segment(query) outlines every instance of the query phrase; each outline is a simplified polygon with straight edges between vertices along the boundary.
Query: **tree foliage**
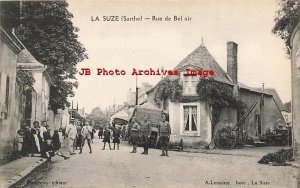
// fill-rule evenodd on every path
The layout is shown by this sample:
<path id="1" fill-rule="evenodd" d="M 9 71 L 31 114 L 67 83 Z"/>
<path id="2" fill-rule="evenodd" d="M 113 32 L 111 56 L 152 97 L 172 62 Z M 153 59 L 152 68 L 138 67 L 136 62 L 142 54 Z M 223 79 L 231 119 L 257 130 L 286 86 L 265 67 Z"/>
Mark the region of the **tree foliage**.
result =
<path id="1" fill-rule="evenodd" d="M 20 68 L 20 69 L 17 70 L 17 76 L 16 76 L 19 80 L 23 86 L 25 86 L 32 87 L 35 82 L 35 80 L 33 76 L 32 72 L 28 71 L 29 70 L 24 70 Z"/>
<path id="2" fill-rule="evenodd" d="M 174 80 L 166 79 L 165 79 L 159 82 L 155 88 L 154 93 L 154 100 L 156 104 L 160 105 L 162 101 L 163 100 L 168 98 L 169 97 L 172 101 L 177 100 L 181 97 L 182 97 L 182 87 L 179 83 L 179 78 Z"/>
<path id="3" fill-rule="evenodd" d="M 37 60 L 43 64 L 48 66 L 50 76 L 53 81 L 50 91 L 50 99 L 49 106 L 55 113 L 59 108 L 64 109 L 65 105 L 70 105 L 66 98 L 71 97 L 74 95 L 73 87 L 77 88 L 78 84 L 75 80 L 76 69 L 76 65 L 87 57 L 86 51 L 82 44 L 78 40 L 77 32 L 80 30 L 76 27 L 74 27 L 72 21 L 73 15 L 67 10 L 68 4 L 66 1 L 51 1 L 37 2 L 23 1 L 22 12 L 19 26 L 16 29 L 16 34 L 23 43 Z"/>
<path id="4" fill-rule="evenodd" d="M 273 33 L 279 36 L 284 40 L 287 47 L 291 47 L 290 44 L 290 40 L 292 32 L 299 20 L 300 12 L 300 0 L 280 0 L 279 2 L 280 8 L 277 12 L 275 19 L 275 24 L 272 30 Z"/>
<path id="5" fill-rule="evenodd" d="M 237 99 L 233 97 L 233 90 L 232 86 L 227 84 L 216 81 L 213 79 L 200 79 L 200 80 L 197 85 L 197 92 L 200 97 L 201 95 L 201 99 L 206 101 L 207 105 L 212 108 L 212 126 L 214 127 L 219 121 L 220 114 L 223 109 L 227 107 L 231 107 L 236 108 L 239 112 L 243 111 L 246 107 L 246 104 L 240 100 Z"/>
<path id="6" fill-rule="evenodd" d="M 96 107 L 94 108 L 93 108 L 91 113 L 87 115 L 87 119 L 90 121 L 94 121 L 96 124 L 101 125 L 107 125 L 108 123 L 108 121 L 107 114 L 104 113 L 100 107 Z"/>
<path id="7" fill-rule="evenodd" d="M 212 110 L 212 124 L 213 126 L 218 123 L 220 114 L 222 110 L 226 107 L 231 107 L 236 108 L 240 113 L 246 108 L 246 104 L 239 100 L 233 97 L 233 86 L 223 83 L 216 81 L 213 79 L 200 79 L 197 85 L 197 94 L 199 95 L 193 96 L 188 96 L 182 95 L 183 91 L 182 86 L 179 82 L 179 78 L 175 79 L 176 80 L 164 79 L 158 83 L 154 90 L 154 100 L 156 104 L 160 105 L 161 101 L 168 98 L 174 102 L 194 102 L 202 100 L 207 102 L 206 103 Z"/>

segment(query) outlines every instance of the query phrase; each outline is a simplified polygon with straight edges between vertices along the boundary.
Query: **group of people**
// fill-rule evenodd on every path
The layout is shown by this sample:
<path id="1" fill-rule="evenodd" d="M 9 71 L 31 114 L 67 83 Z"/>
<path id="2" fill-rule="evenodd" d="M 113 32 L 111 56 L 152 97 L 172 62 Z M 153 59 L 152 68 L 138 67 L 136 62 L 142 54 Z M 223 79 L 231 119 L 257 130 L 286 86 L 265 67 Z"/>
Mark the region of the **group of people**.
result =
<path id="1" fill-rule="evenodd" d="M 82 154 L 83 146 L 84 148 L 85 141 L 87 141 L 89 149 L 89 153 L 92 153 L 92 149 L 91 144 L 93 141 L 95 130 L 90 126 L 88 122 L 86 122 L 83 124 L 77 125 L 76 126 L 74 121 L 72 121 L 66 128 L 65 133 L 65 137 L 68 138 L 68 148 L 70 155 L 76 154 L 75 153 L 75 148 L 79 148 L 80 151 L 79 154 Z"/>
<path id="2" fill-rule="evenodd" d="M 107 143 L 110 149 L 111 150 L 115 150 L 117 148 L 118 151 L 119 149 L 120 140 L 121 136 L 121 132 L 120 127 L 113 125 L 111 128 L 107 127 L 107 126 L 103 128 L 103 127 L 100 128 L 98 133 L 99 139 L 102 139 L 103 136 L 103 146 L 102 150 L 106 150 L 105 149 Z M 112 149 L 110 144 L 111 138 L 114 145 Z"/>
<path id="3" fill-rule="evenodd" d="M 147 116 L 144 116 L 144 120 L 139 124 L 134 117 L 131 119 L 130 132 L 130 136 L 131 142 L 133 146 L 133 151 L 132 149 L 131 153 L 136 153 L 137 151 L 137 144 L 141 141 L 143 145 L 144 151 L 140 154 L 144 154 L 147 155 L 148 153 L 149 144 L 149 140 L 151 136 L 151 124 L 149 121 Z M 171 130 L 170 125 L 168 121 L 166 121 L 166 117 L 163 113 L 161 117 L 162 118 L 158 126 L 158 141 L 160 144 L 162 152 L 161 156 L 169 156 L 168 153 L 169 142 L 171 133 Z"/>
<path id="4" fill-rule="evenodd" d="M 43 121 L 41 126 L 40 127 L 39 122 L 35 121 L 34 123 L 33 121 L 33 127 L 30 128 L 28 125 L 24 125 L 24 129 L 19 129 L 16 136 L 15 143 L 17 149 L 16 150 L 18 154 L 18 156 L 35 156 L 33 155 L 38 154 L 42 157 L 47 158 L 50 160 L 54 155 L 58 155 L 64 158 L 64 159 L 68 159 L 69 157 L 62 154 L 60 151 L 63 142 L 63 138 L 62 129 L 56 130 L 55 129 L 52 135 L 51 131 L 46 121 Z"/>
<path id="5" fill-rule="evenodd" d="M 17 148 L 18 155 L 23 156 L 34 156 L 35 154 L 39 154 L 43 157 L 50 159 L 55 155 L 62 156 L 65 160 L 71 157 L 62 154 L 61 149 L 65 139 L 66 140 L 68 151 L 71 155 L 76 154 L 75 149 L 79 148 L 79 154 L 83 154 L 82 153 L 86 140 L 89 148 L 89 153 L 92 153 L 92 149 L 91 144 L 93 141 L 95 130 L 90 126 L 88 122 L 78 125 L 77 126 L 73 120 L 65 129 L 56 130 L 52 133 L 46 121 L 43 121 L 40 127 L 39 122 L 35 121 L 32 128 L 25 126 L 24 128 L 17 131 L 15 144 Z M 130 141 L 134 147 L 131 153 L 137 153 L 137 146 L 140 141 L 142 142 L 144 150 L 141 154 L 148 155 L 149 142 L 151 135 L 151 124 L 146 116 L 144 116 L 144 120 L 139 124 L 134 117 L 131 120 L 129 125 Z M 108 145 L 110 150 L 119 150 L 119 146 L 122 135 L 122 127 L 116 126 L 114 124 L 110 126 L 101 127 L 98 133 L 99 139 L 103 139 L 103 146 L 102 150 L 105 150 L 106 144 Z M 167 121 L 165 115 L 162 116 L 158 126 L 158 141 L 160 144 L 162 151 L 161 156 L 168 156 L 168 149 L 171 130 L 169 122 Z M 110 145 L 112 138 L 113 148 Z"/>

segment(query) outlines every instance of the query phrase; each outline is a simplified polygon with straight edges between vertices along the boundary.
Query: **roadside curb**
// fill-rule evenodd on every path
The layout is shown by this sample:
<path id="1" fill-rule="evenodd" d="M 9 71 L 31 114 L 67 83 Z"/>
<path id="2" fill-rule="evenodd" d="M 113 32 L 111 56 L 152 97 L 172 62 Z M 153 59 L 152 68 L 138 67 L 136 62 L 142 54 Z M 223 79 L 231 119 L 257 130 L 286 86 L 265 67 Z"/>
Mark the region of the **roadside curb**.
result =
<path id="1" fill-rule="evenodd" d="M 14 185 L 15 185 L 27 177 L 35 170 L 40 167 L 47 162 L 47 160 L 42 158 L 41 159 L 30 166 L 28 167 L 17 175 L 12 178 L 8 181 L 8 183 L 7 187 L 10 188 L 14 187 Z"/>

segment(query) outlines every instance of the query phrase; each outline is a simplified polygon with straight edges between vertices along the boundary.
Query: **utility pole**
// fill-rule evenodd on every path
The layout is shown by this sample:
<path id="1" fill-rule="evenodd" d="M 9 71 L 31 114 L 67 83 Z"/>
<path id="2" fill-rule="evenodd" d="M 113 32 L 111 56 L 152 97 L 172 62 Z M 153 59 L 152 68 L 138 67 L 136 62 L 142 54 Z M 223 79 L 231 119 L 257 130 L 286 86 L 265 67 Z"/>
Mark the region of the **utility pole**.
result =
<path id="1" fill-rule="evenodd" d="M 262 93 L 261 98 L 260 109 L 261 113 L 260 118 L 260 124 L 258 132 L 259 132 L 259 135 L 261 135 L 261 129 L 263 121 L 264 113 L 264 87 L 265 83 L 262 83 Z"/>
<path id="2" fill-rule="evenodd" d="M 138 87 L 137 83 L 138 81 L 138 77 L 136 75 L 136 107 L 138 104 Z"/>
<path id="3" fill-rule="evenodd" d="M 115 109 L 115 97 L 114 100 L 114 106 L 113 104 L 114 110 L 114 114 L 116 110 Z"/>

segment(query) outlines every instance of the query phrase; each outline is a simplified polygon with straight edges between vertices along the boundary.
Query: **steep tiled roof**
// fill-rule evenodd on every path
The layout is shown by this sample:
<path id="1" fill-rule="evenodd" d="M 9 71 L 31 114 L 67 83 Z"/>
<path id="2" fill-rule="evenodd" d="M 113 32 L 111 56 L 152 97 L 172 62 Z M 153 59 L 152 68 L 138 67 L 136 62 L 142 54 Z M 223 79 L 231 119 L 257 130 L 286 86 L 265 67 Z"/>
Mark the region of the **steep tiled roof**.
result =
<path id="1" fill-rule="evenodd" d="M 218 81 L 230 84 L 232 84 L 232 82 L 228 75 L 226 73 L 215 60 L 207 49 L 202 43 L 198 48 L 197 48 L 179 63 L 174 69 L 175 70 L 185 70 L 185 68 L 190 67 L 195 67 L 199 69 L 206 70 L 214 70 L 215 74 L 213 78 Z"/>
<path id="2" fill-rule="evenodd" d="M 268 93 L 273 96 L 273 98 L 281 111 L 286 111 L 286 109 L 276 90 L 273 88 L 267 88 L 266 87 L 265 92 Z"/>
<path id="3" fill-rule="evenodd" d="M 286 109 L 276 90 L 273 88 L 265 88 L 264 90 L 264 94 L 272 96 L 279 109 L 282 111 L 286 111 Z M 262 93 L 262 88 L 253 88 L 245 85 L 241 83 L 238 83 L 238 85 L 241 89 L 245 89 L 253 92 Z"/>
<path id="4" fill-rule="evenodd" d="M 229 84 L 233 84 L 230 77 L 227 74 L 220 66 L 215 60 L 207 49 L 202 43 L 198 48 L 197 48 L 180 62 L 173 70 L 176 70 L 185 71 L 185 69 L 190 67 L 199 70 L 199 69 L 206 70 L 214 70 L 214 74 L 213 78 L 218 81 Z M 167 79 L 174 80 L 180 76 L 176 75 L 167 75 L 160 81 Z M 146 91 L 147 94 L 151 93 L 158 84 L 159 82 L 153 87 L 147 93 Z"/>
<path id="5" fill-rule="evenodd" d="M 27 49 L 22 50 L 18 55 L 17 60 L 17 62 L 18 64 L 23 66 L 26 67 L 45 67 L 45 66 L 37 61 Z"/>

